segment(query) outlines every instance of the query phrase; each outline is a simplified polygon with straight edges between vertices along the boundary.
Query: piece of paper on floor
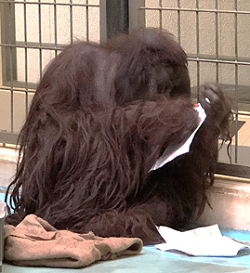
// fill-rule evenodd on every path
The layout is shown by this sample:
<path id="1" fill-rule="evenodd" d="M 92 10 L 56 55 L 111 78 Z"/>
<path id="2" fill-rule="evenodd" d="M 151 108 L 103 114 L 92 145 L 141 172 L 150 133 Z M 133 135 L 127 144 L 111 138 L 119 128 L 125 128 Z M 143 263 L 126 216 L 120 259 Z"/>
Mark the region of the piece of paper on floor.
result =
<path id="1" fill-rule="evenodd" d="M 249 248 L 249 246 L 238 242 L 226 236 L 223 236 L 220 231 L 218 225 L 211 226 L 198 228 L 183 232 L 177 231 L 173 229 L 167 227 L 161 226 L 157 228 L 159 232 L 165 241 L 167 243 L 158 244 L 155 246 L 159 249 L 163 251 L 176 250 L 194 256 L 223 256 L 228 257 L 237 255 L 239 251 L 245 248 Z"/>
<path id="2" fill-rule="evenodd" d="M 7 214 L 7 210 L 6 203 L 1 201 L 0 199 L 0 218 L 4 218 Z"/>

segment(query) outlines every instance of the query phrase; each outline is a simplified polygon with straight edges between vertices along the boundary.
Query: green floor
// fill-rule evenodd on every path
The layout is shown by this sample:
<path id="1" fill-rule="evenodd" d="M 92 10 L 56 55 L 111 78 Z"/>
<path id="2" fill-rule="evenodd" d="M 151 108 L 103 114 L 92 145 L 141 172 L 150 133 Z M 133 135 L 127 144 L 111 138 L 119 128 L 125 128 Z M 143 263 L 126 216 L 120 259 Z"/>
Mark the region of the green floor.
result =
<path id="1" fill-rule="evenodd" d="M 88 267 L 80 269 L 45 268 L 23 267 L 19 267 L 5 264 L 4 263 L 2 273 L 53 273 L 69 273 L 73 272 L 96 273 L 100 272 L 103 273 L 164 273 L 168 272 L 172 273 L 179 272 L 196 272 L 203 273 L 207 272 L 211 273 L 220 272 L 250 272 L 249 262 L 250 258 L 250 253 L 244 252 L 235 258 L 226 259 L 222 258 L 189 257 L 183 254 L 171 253 L 165 253 L 157 250 L 152 247 L 145 247 L 140 255 L 109 261 L 99 262 Z"/>

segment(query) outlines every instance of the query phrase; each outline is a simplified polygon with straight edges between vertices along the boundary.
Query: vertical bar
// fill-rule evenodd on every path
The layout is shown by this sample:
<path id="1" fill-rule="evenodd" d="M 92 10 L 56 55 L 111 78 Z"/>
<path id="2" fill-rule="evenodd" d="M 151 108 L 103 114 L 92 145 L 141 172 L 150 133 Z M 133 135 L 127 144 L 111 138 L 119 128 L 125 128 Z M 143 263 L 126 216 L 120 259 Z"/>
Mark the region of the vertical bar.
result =
<path id="1" fill-rule="evenodd" d="M 197 8 L 196 15 L 196 30 L 197 44 L 196 42 L 197 50 L 197 58 L 199 58 L 200 54 L 200 49 L 199 42 L 200 38 L 199 35 L 199 9 L 198 11 L 199 7 L 199 0 L 196 0 L 196 10 Z M 200 89 L 199 91 L 200 87 L 200 63 L 198 59 L 197 61 L 197 98 L 199 101 Z"/>
<path id="2" fill-rule="evenodd" d="M 162 17 L 163 19 L 162 10 L 162 0 L 159 0 L 159 8 L 160 6 L 159 13 L 159 22 L 160 26 L 159 26 L 161 30 L 162 28 Z"/>
<path id="3" fill-rule="evenodd" d="M 145 0 L 129 0 L 129 16 L 128 14 L 129 20 L 129 30 L 133 29 L 137 29 L 141 27 L 145 27 L 145 10 L 142 10 L 141 7 L 145 7 Z"/>
<path id="4" fill-rule="evenodd" d="M 11 48 L 11 44 L 15 45 L 15 10 L 14 1 L 10 0 L 2 3 L 1 12 L 1 21 L 2 25 L 1 30 L 1 41 L 3 44 L 7 44 L 10 46 L 6 46 L 2 47 L 2 55 L 3 67 L 6 69 L 2 69 L 2 78 L 3 84 L 8 85 L 10 85 L 11 77 L 13 78 L 11 79 L 17 79 L 16 58 L 16 49 L 14 48 L 11 53 L 12 57 L 12 67 L 10 64 L 10 57 L 9 59 Z"/>
<path id="5" fill-rule="evenodd" d="M 4 24 L 5 20 L 4 15 L 6 7 L 6 5 L 5 3 L 1 3 L 0 6 L 0 19 L 1 29 L 0 40 L 1 38 L 1 43 L 4 43 L 5 37 Z M 1 50 L 1 65 L 2 67 L 1 72 L 2 72 L 0 76 L 1 78 L 0 84 L 3 85 L 6 78 L 6 65 L 6 61 L 4 57 L 4 47 L 2 46 L 0 46 Z M 5 69 L 2 69 L 4 68 L 5 66 Z"/>
<path id="6" fill-rule="evenodd" d="M 216 32 L 215 34 L 216 38 L 215 36 L 216 42 L 216 59 L 218 59 L 219 55 L 219 34 L 218 36 L 219 28 L 218 18 L 218 14 L 216 11 L 215 16 L 215 32 Z M 220 64 L 216 63 L 216 82 L 218 85 L 219 81 L 219 65 Z M 215 9 L 218 10 L 218 0 L 216 0 L 215 3 Z"/>
<path id="7" fill-rule="evenodd" d="M 107 23 L 107 38 L 109 38 L 118 34 L 119 33 L 128 33 L 129 29 L 129 14 L 128 7 L 129 9 L 129 4 L 128 0 L 106 0 L 106 13 L 107 19 L 106 17 Z"/>
<path id="8" fill-rule="evenodd" d="M 41 18 L 41 0 L 38 0 L 38 17 L 39 33 L 39 63 L 40 79 L 42 76 L 42 35 Z"/>
<path id="9" fill-rule="evenodd" d="M 216 59 L 220 58 L 219 57 L 219 25 L 218 16 L 218 12 L 215 12 L 215 41 Z M 218 85 L 219 81 L 219 65 L 220 64 L 216 63 L 216 82 Z M 219 6 L 218 8 L 218 0 L 216 0 L 215 3 L 215 10 L 218 10 Z M 219 143 L 219 141 L 217 141 L 217 146 Z"/>
<path id="10" fill-rule="evenodd" d="M 86 0 L 86 38 L 88 42 L 89 40 L 89 8 L 88 4 L 89 4 L 88 0 Z"/>
<path id="11" fill-rule="evenodd" d="M 177 14 L 178 19 L 177 17 L 178 23 L 178 41 L 180 45 L 181 43 L 181 33 L 180 35 L 181 31 L 181 27 L 180 12 L 180 6 L 181 8 L 180 4 L 180 0 L 177 0 L 177 5 L 178 9 Z"/>
<path id="12" fill-rule="evenodd" d="M 25 113 L 27 117 L 28 111 L 28 71 L 27 66 L 28 61 L 27 52 L 27 4 L 26 0 L 24 0 L 24 7 L 23 5 L 24 13 L 24 40 L 25 46 L 24 50 L 25 58 L 25 65 L 24 69 L 25 77 L 25 92 L 26 90 L 25 97 Z"/>
<path id="13" fill-rule="evenodd" d="M 58 45 L 57 34 L 57 4 L 56 0 L 54 0 L 54 33 L 55 45 L 56 49 Z M 57 48 L 56 50 L 55 48 L 55 56 L 57 56 L 58 52 Z"/>
<path id="14" fill-rule="evenodd" d="M 106 0 L 100 0 L 100 40 L 101 42 L 105 42 L 107 38 L 107 28 L 106 7 Z"/>
<path id="15" fill-rule="evenodd" d="M 234 32 L 235 40 L 235 61 L 238 61 L 238 30 L 237 17 L 237 13 L 235 13 L 234 19 L 235 29 L 235 34 Z M 238 163 L 238 108 L 236 111 L 236 126 L 235 143 L 235 163 Z M 238 66 L 239 65 L 235 64 L 235 95 L 237 104 L 238 106 Z M 235 11 L 237 11 L 238 7 L 237 6 L 237 0 L 235 0 Z"/>
<path id="16" fill-rule="evenodd" d="M 73 10 L 72 4 L 72 0 L 70 0 L 70 40 L 72 44 L 73 42 L 73 13 L 72 8 Z"/>
<path id="17" fill-rule="evenodd" d="M 13 49 L 11 41 L 11 38 L 12 30 L 14 26 L 12 26 L 12 22 L 11 18 L 15 17 L 14 16 L 13 11 L 15 10 L 12 8 L 13 2 L 11 1 L 8 6 L 9 6 L 9 15 L 10 13 L 8 25 L 9 29 L 10 36 L 9 37 L 9 45 L 10 49 L 9 52 L 10 68 L 10 72 L 9 70 L 10 75 L 10 79 L 11 99 L 10 104 L 11 113 L 10 118 L 11 116 L 11 122 L 10 126 L 11 128 L 11 132 L 13 132 L 14 126 L 14 101 L 13 80 L 13 72 L 12 74 L 13 68 Z"/>

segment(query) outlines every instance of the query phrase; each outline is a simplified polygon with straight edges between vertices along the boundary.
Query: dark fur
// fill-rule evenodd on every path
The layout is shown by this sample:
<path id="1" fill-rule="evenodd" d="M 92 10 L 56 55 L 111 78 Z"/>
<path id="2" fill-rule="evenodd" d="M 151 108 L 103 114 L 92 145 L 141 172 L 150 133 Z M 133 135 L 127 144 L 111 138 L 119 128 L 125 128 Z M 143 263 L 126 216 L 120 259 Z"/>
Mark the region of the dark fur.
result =
<path id="1" fill-rule="evenodd" d="M 43 218 L 59 229 L 68 229 L 78 232 L 87 232 L 91 230 L 99 236 L 137 236 L 143 239 L 145 244 L 161 241 L 154 225 L 182 226 L 201 214 L 207 201 L 207 189 L 212 184 L 218 150 L 216 142 L 220 133 L 226 140 L 230 108 L 219 88 L 212 85 L 207 85 L 205 95 L 210 98 L 211 106 L 203 101 L 208 117 L 198 132 L 189 153 L 178 158 L 155 171 L 148 172 L 166 147 L 178 145 L 184 142 L 197 125 L 197 114 L 189 98 L 190 92 L 190 84 L 187 67 L 186 55 L 170 34 L 154 30 L 138 30 L 129 35 L 123 35 L 101 45 L 81 42 L 68 47 L 50 64 L 40 82 L 33 100 L 28 116 L 20 134 L 20 156 L 15 178 L 10 186 L 15 186 L 11 195 L 11 205 L 15 212 L 7 217 L 6 222 L 16 225 L 28 214 L 34 213 Z"/>

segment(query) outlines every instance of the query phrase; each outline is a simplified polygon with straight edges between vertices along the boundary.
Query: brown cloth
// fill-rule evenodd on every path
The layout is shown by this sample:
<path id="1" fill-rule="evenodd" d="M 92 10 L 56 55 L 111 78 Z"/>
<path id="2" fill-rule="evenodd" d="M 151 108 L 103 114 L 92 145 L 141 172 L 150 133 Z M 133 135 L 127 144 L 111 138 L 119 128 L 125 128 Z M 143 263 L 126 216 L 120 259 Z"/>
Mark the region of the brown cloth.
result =
<path id="1" fill-rule="evenodd" d="M 5 225 L 4 229 L 5 233 L 5 245 L 4 258 L 8 261 L 17 265 L 24 266 L 37 266 L 60 267 L 78 268 L 87 266 L 96 261 L 114 259 L 121 256 L 138 254 L 142 249 L 143 244 L 141 240 L 137 238 L 118 238 L 114 237 L 106 238 L 97 237 L 91 231 L 87 234 L 80 234 L 65 230 L 57 230 L 46 221 L 32 214 L 27 216 L 20 224 L 15 227 L 10 225 Z"/>

